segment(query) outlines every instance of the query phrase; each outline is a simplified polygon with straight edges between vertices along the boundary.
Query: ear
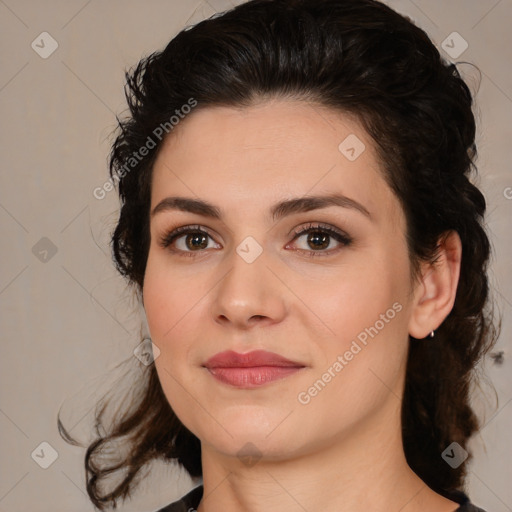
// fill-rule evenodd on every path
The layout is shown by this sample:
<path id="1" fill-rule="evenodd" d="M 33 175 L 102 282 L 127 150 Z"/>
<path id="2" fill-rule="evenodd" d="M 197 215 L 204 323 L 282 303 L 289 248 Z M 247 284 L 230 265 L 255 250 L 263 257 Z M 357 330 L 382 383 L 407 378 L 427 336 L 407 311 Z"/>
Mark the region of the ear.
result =
<path id="1" fill-rule="evenodd" d="M 458 233 L 452 230 L 444 233 L 438 240 L 438 256 L 435 262 L 422 264 L 420 281 L 415 286 L 414 297 L 409 325 L 409 334 L 413 337 L 419 339 L 427 337 L 430 332 L 438 328 L 451 311 L 455 300 L 460 271 L 462 252 L 462 245 Z"/>

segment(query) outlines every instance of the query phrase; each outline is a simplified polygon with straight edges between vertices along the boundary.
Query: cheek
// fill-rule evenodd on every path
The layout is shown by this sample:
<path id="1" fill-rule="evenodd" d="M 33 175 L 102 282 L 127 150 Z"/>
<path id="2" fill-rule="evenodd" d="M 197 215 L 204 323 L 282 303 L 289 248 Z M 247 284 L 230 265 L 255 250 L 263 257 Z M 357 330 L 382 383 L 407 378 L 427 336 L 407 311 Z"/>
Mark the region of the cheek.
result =
<path id="1" fill-rule="evenodd" d="M 406 283 L 396 270 L 398 266 L 383 254 L 369 258 L 359 258 L 359 261 L 330 273 L 325 279 L 318 279 L 315 286 L 307 286 L 303 283 L 303 289 L 300 294 L 305 298 L 305 302 L 324 322 L 330 329 L 332 335 L 340 340 L 351 339 L 366 328 L 372 326 L 378 321 L 381 327 L 381 315 L 385 316 L 384 320 L 386 327 L 392 323 L 387 321 L 389 316 L 393 321 L 400 316 L 396 314 L 397 305 L 393 310 L 393 303 L 398 302 L 403 306 L 406 289 Z"/>
<path id="2" fill-rule="evenodd" d="M 322 387 L 322 381 L 329 381 L 328 389 L 313 407 L 328 407 L 329 400 L 341 400 L 352 407 L 359 408 L 369 407 L 369 403 L 378 404 L 394 388 L 399 395 L 400 380 L 407 354 L 408 297 L 409 283 L 405 269 L 409 269 L 407 259 L 400 256 L 400 261 L 392 250 L 372 254 L 367 258 L 360 258 L 345 269 L 340 269 L 334 279 L 324 281 L 323 286 L 311 288 L 307 301 L 329 329 L 327 336 L 317 337 L 316 342 L 321 367 L 317 376 L 321 381 L 318 387 Z"/>
<path id="3" fill-rule="evenodd" d="M 184 320 L 190 307 L 191 292 L 194 288 L 187 277 L 174 269 L 170 268 L 164 257 L 154 254 L 150 251 L 146 268 L 143 291 L 144 308 L 153 341 L 157 343 L 162 350 L 175 335 L 175 331 L 183 327 Z"/>
<path id="4" fill-rule="evenodd" d="M 152 342 L 159 348 L 160 354 L 155 360 L 155 365 L 164 393 L 169 401 L 174 396 L 178 396 L 179 390 L 175 389 L 177 383 L 175 379 L 180 377 L 175 373 L 185 366 L 183 363 L 186 359 L 186 342 L 187 338 L 182 329 L 187 327 L 186 316 L 187 310 L 180 284 L 164 268 L 149 258 L 144 282 L 143 295 L 145 312 Z"/>
<path id="5" fill-rule="evenodd" d="M 309 296 L 323 321 L 331 331 L 328 336 L 316 338 L 317 364 L 307 381 L 303 382 L 297 397 L 300 404 L 298 410 L 305 414 L 304 425 L 309 422 L 328 425 L 326 433 L 334 435 L 342 425 L 346 428 L 362 420 L 374 411 L 378 410 L 390 400 L 397 403 L 396 397 L 400 396 L 407 355 L 407 306 L 404 293 L 393 278 L 393 273 L 389 271 L 384 275 L 382 267 L 375 267 L 372 271 L 368 270 L 364 274 L 348 276 L 340 285 L 324 288 L 324 293 L 317 293 Z"/>
<path id="6" fill-rule="evenodd" d="M 190 315 L 194 313 L 193 305 L 198 302 L 191 296 L 189 283 L 181 276 L 169 271 L 165 263 L 149 258 L 145 276 L 143 292 L 144 306 L 152 341 L 160 349 L 160 354 L 155 360 L 155 366 L 161 386 L 169 404 L 181 420 L 190 428 L 187 418 L 201 413 L 191 410 L 190 384 L 187 380 L 187 375 L 185 370 L 189 364 L 189 340 L 193 339 L 191 328 Z"/>
<path id="7" fill-rule="evenodd" d="M 175 265 L 171 266 L 165 255 L 155 254 L 150 253 L 146 270 L 143 291 L 144 307 L 152 341 L 160 350 L 160 355 L 155 361 L 158 370 L 165 369 L 177 377 L 184 378 L 186 369 L 197 363 L 193 355 L 194 345 L 205 343 L 201 338 L 205 335 L 206 314 L 205 309 L 212 285 L 208 282 L 204 273 L 199 273 L 191 268 L 185 268 Z"/>

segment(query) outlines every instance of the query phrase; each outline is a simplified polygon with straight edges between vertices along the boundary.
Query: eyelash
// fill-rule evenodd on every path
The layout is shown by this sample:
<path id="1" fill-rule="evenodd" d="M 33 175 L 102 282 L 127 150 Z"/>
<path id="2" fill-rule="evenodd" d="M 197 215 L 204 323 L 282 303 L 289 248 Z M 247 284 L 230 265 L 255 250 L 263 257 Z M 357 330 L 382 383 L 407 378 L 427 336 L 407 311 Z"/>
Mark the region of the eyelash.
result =
<path id="1" fill-rule="evenodd" d="M 346 234 L 331 227 L 320 224 L 315 224 L 311 223 L 293 232 L 294 236 L 292 242 L 301 236 L 313 232 L 323 233 L 329 235 L 344 246 L 349 246 L 353 241 L 351 237 Z M 164 248 L 168 248 L 176 239 L 185 234 L 195 234 L 200 233 L 212 238 L 210 234 L 198 225 L 180 227 L 164 234 L 159 241 L 159 245 Z M 327 251 L 323 250 L 316 251 L 312 250 L 308 251 L 303 249 L 298 249 L 299 252 L 306 252 L 308 257 L 328 256 L 341 249 L 339 248 Z M 200 250 L 196 251 L 192 251 L 172 250 L 181 254 L 186 257 L 195 257 L 195 253 L 204 252 Z"/>

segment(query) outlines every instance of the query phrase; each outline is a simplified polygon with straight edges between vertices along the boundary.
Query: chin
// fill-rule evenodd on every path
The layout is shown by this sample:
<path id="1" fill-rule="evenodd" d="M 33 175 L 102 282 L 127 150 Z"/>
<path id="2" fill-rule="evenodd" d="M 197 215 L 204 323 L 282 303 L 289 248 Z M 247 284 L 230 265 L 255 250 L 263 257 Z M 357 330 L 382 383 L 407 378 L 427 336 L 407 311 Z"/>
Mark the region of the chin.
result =
<path id="1" fill-rule="evenodd" d="M 233 438 L 226 439 L 225 435 L 222 439 L 205 439 L 205 442 L 227 457 L 235 457 L 241 460 L 245 464 L 250 465 L 250 462 L 261 459 L 270 460 L 284 460 L 290 458 L 295 449 L 286 442 L 286 438 L 282 436 L 267 436 L 261 432 L 260 435 L 245 432 L 238 435 L 233 434 Z M 290 436 L 288 436 L 288 441 L 290 440 Z"/>
<path id="2" fill-rule="evenodd" d="M 290 411 L 254 411 L 254 407 L 247 406 L 234 408 L 230 411 L 225 411 L 221 414 L 214 411 L 210 411 L 215 421 L 210 417 L 192 421 L 189 429 L 203 442 L 214 447 L 218 451 L 231 456 L 238 455 L 241 449 L 248 450 L 254 449 L 267 455 L 279 456 L 282 452 L 287 453 L 292 447 L 289 443 L 294 441 L 294 434 L 297 430 L 290 420 L 284 419 Z"/>

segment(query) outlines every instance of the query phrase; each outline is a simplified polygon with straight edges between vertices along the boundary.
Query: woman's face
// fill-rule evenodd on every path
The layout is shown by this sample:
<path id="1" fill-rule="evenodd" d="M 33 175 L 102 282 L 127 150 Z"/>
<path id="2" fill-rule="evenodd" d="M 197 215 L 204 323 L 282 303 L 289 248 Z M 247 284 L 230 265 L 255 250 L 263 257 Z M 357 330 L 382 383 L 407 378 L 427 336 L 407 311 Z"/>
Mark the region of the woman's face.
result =
<path id="1" fill-rule="evenodd" d="M 151 240 L 143 291 L 144 306 L 153 343 L 161 350 L 154 363 L 167 399 L 181 421 L 201 440 L 203 447 L 228 456 L 250 450 L 270 458 L 299 456 L 332 445 L 390 418 L 399 411 L 408 345 L 408 327 L 412 309 L 413 292 L 405 235 L 405 218 L 398 201 L 382 177 L 380 165 L 371 139 L 354 118 L 302 102 L 279 100 L 240 110 L 222 107 L 199 109 L 179 124 L 165 142 L 154 165 L 150 222 Z M 221 358 L 216 364 L 210 358 L 227 350 L 243 355 L 255 351 L 269 351 L 292 362 L 287 366 L 277 359 Z M 167 237 L 173 230 L 189 226 L 190 231 Z M 183 198 L 197 203 L 172 201 L 168 198 Z M 338 198 L 305 202 L 305 198 Z"/>

